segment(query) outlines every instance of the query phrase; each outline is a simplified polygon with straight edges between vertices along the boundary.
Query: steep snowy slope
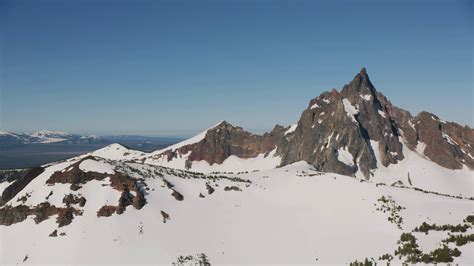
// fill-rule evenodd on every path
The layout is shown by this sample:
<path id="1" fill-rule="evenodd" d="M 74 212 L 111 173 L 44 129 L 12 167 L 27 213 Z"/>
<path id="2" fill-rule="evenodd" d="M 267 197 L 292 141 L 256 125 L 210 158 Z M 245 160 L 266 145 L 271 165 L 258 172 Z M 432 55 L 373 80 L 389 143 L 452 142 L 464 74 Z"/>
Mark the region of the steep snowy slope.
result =
<path id="1" fill-rule="evenodd" d="M 90 156 L 83 156 L 48 167 L 6 204 L 32 207 L 46 201 L 59 208 L 72 208 L 78 211 L 65 221 L 60 214 L 39 212 L 9 226 L 0 225 L 0 264 L 33 263 L 51 264 L 56 263 L 108 263 L 149 264 L 179 262 L 179 256 L 203 254 L 213 263 L 300 263 L 343 264 L 366 258 L 376 259 L 385 254 L 393 254 L 402 233 L 411 231 L 424 222 L 449 225 L 466 224 L 462 221 L 474 213 L 474 201 L 422 192 L 413 189 L 381 185 L 345 176 L 314 171 L 312 166 L 302 162 L 280 168 L 237 175 L 205 175 L 138 163 L 112 161 Z M 118 206 L 131 197 L 132 201 L 137 195 L 131 188 L 126 196 L 113 185 L 120 173 L 126 174 L 144 193 L 146 204 L 138 209 L 132 202 L 122 212 L 100 212 L 104 206 Z M 419 241 L 419 248 L 424 254 L 442 246 L 442 239 L 448 238 L 449 231 L 431 232 L 427 234 L 412 232 Z M 469 264 L 474 262 L 474 246 L 471 242 L 459 247 L 461 255 L 454 258 L 456 262 Z M 83 180 L 61 183 L 74 169 Z M 0 219 L 3 223 L 10 214 L 4 207 Z M 407 256 L 394 257 L 394 262 L 407 260 Z M 94 175 L 94 179 L 87 181 L 87 173 Z M 467 228 L 466 234 L 474 233 L 473 228 Z M 390 222 L 388 217 L 403 217 Z M 85 198 L 85 204 L 81 205 L 79 198 Z M 455 249 L 452 242 L 448 247 Z M 73 183 L 80 184 L 78 189 Z M 56 182 L 51 182 L 52 175 Z"/>

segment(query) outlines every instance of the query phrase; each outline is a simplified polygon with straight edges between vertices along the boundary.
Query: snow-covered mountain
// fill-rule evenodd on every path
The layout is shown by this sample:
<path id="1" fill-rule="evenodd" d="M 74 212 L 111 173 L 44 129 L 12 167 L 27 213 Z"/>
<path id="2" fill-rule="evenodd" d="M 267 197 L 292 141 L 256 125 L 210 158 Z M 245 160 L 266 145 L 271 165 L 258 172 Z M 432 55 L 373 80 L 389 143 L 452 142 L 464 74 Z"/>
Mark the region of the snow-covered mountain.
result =
<path id="1" fill-rule="evenodd" d="M 0 264 L 40 263 L 83 264 L 93 263 L 166 264 L 188 265 L 196 263 L 245 264 L 344 264 L 364 260 L 396 263 L 409 262 L 427 263 L 448 262 L 470 265 L 474 264 L 474 194 L 473 157 L 474 133 L 472 129 L 441 120 L 432 114 L 424 113 L 415 116 L 391 104 L 381 93 L 376 91 L 364 69 L 340 91 L 327 92 L 312 100 L 296 125 L 285 127 L 277 125 L 270 133 L 256 135 L 223 121 L 192 138 L 163 149 L 148 153 L 132 150 L 116 144 L 77 157 L 31 169 L 16 181 L 0 183 L 1 198 L 0 219 Z"/>
<path id="2" fill-rule="evenodd" d="M 93 135 L 89 135 L 85 136 L 58 131 L 40 130 L 32 133 L 16 133 L 10 132 L 0 131 L 0 143 L 7 144 L 38 144 L 61 143 L 97 143 L 103 140 L 97 136 Z"/>

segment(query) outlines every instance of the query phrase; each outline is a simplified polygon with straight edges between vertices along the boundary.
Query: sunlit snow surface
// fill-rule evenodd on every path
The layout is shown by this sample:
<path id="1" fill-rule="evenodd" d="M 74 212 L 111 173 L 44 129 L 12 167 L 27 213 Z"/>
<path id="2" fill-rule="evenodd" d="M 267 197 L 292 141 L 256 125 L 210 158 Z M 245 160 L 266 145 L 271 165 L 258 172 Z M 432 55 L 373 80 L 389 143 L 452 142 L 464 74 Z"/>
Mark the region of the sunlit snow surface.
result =
<path id="1" fill-rule="evenodd" d="M 221 180 L 209 183 L 217 190 L 209 196 L 205 188 L 206 179 L 185 179 L 169 174 L 163 175 L 184 197 L 184 201 L 177 201 L 170 195 L 161 178 L 150 178 L 146 180 L 150 188 L 146 204 L 143 209 L 137 210 L 129 206 L 124 214 L 98 218 L 95 213 L 102 205 L 116 202 L 120 193 L 104 185 L 108 181 L 90 181 L 77 192 L 87 198 L 83 216 L 75 216 L 72 224 L 58 229 L 58 234 L 65 231 L 66 235 L 53 238 L 48 236 L 57 226 L 53 217 L 37 225 L 32 219 L 10 226 L 1 226 L 0 265 L 20 263 L 28 255 L 27 263 L 53 264 L 122 263 L 130 264 L 147 263 L 154 264 L 175 262 L 178 256 L 205 253 L 215 264 L 266 263 L 280 263 L 289 264 L 302 263 L 343 264 L 365 257 L 375 257 L 395 251 L 397 241 L 403 231 L 410 231 L 424 221 L 456 224 L 473 212 L 473 202 L 430 194 L 425 194 L 409 189 L 386 186 L 376 186 L 376 182 L 363 182 L 355 178 L 334 174 L 315 172 L 310 165 L 301 162 L 281 168 L 237 175 L 241 178 L 251 180 L 252 184 L 247 187 L 244 183 Z M 387 221 L 388 214 L 376 211 L 374 205 L 382 195 L 392 197 L 397 203 L 406 208 L 400 212 L 404 220 L 402 231 Z M 44 174 L 24 189 L 33 192 L 26 204 L 36 203 L 53 189 L 58 188 L 43 185 L 48 174 Z M 473 244 L 463 246 L 459 263 L 473 263 Z M 420 247 L 427 249 L 438 246 L 439 238 L 420 236 Z M 73 161 L 52 166 L 56 171 L 69 166 Z M 224 186 L 238 186 L 243 191 L 224 191 Z M 166 223 L 162 222 L 161 209 L 171 217 Z M 132 166 L 147 169 L 154 166 L 132 164 Z M 201 192 L 205 198 L 198 197 Z"/>

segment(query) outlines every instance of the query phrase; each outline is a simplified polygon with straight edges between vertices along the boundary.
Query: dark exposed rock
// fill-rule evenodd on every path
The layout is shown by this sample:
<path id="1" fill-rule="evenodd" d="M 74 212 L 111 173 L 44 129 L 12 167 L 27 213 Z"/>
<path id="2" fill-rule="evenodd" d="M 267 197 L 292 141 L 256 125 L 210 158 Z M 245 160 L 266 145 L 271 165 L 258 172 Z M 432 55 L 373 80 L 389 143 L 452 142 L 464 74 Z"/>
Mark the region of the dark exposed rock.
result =
<path id="1" fill-rule="evenodd" d="M 47 181 L 48 184 L 61 183 L 67 183 L 71 184 L 71 190 L 76 190 L 80 189 L 82 185 L 92 180 L 102 180 L 109 178 L 111 187 L 121 192 L 121 196 L 119 198 L 117 206 L 114 206 L 114 212 L 121 215 L 125 210 L 127 206 L 132 205 L 137 209 L 141 209 L 146 203 L 145 193 L 140 189 L 139 184 L 140 179 L 136 179 L 126 174 L 115 171 L 115 173 L 113 174 L 100 173 L 91 171 L 85 172 L 79 168 L 80 163 L 85 160 L 95 160 L 93 156 L 89 156 L 70 166 L 67 171 L 56 171 Z M 71 194 L 66 196 L 63 200 L 64 204 L 79 204 L 81 207 L 85 205 L 86 201 L 85 197 L 78 197 Z M 109 212 L 112 208 L 107 208 L 99 210 L 98 216 L 111 216 Z M 131 190 L 136 194 L 132 195 Z M 102 215 L 104 214 L 109 214 L 109 215 Z"/>
<path id="2" fill-rule="evenodd" d="M 170 218 L 169 214 L 165 213 L 167 212 L 161 211 L 161 214 L 163 218 L 163 223 L 167 223 L 165 222 L 170 219 Z"/>
<path id="3" fill-rule="evenodd" d="M 184 200 L 184 196 L 182 194 L 177 191 L 173 189 L 173 191 L 171 195 L 177 200 L 180 201 Z"/>
<path id="4" fill-rule="evenodd" d="M 4 190 L 2 194 L 0 202 L 0 206 L 3 205 L 13 198 L 22 190 L 35 178 L 43 172 L 44 172 L 44 168 L 40 167 L 36 167 L 31 169 L 24 175 L 24 176 L 17 180 L 6 188 Z"/>
<path id="5" fill-rule="evenodd" d="M 74 217 L 73 215 L 75 211 L 75 209 L 71 207 L 65 207 L 67 208 L 63 208 L 59 209 L 58 213 L 57 222 L 59 227 L 65 226 L 70 224 L 72 221 Z"/>
<path id="6" fill-rule="evenodd" d="M 53 215 L 58 215 L 57 222 L 59 227 L 67 225 L 72 221 L 74 215 L 81 215 L 82 213 L 78 210 L 71 207 L 62 208 L 54 206 L 47 202 L 43 202 L 36 206 L 31 207 L 23 205 L 12 207 L 8 205 L 0 209 L 0 225 L 9 225 L 20 222 L 24 221 L 29 215 L 33 215 L 36 217 L 34 219 L 35 223 L 40 223 L 48 218 Z"/>
<path id="7" fill-rule="evenodd" d="M 81 188 L 83 187 L 77 184 L 71 184 L 70 189 L 73 191 L 77 191 Z"/>
<path id="8" fill-rule="evenodd" d="M 137 209 L 141 209 L 146 203 L 146 200 L 143 193 L 140 193 L 136 195 L 138 196 L 134 196 L 132 201 L 132 205 Z"/>
<path id="9" fill-rule="evenodd" d="M 76 190 L 80 189 L 81 185 L 93 180 L 102 180 L 112 175 L 106 174 L 95 172 L 90 171 L 86 172 L 80 170 L 79 166 L 82 161 L 90 159 L 90 160 L 94 160 L 94 157 L 89 156 L 70 166 L 67 171 L 58 171 L 54 172 L 51 176 L 46 182 L 48 184 L 53 184 L 57 183 L 66 184 L 71 184 L 71 190 Z M 73 189 L 73 185 L 75 186 Z"/>
<path id="10" fill-rule="evenodd" d="M 235 186 L 226 186 L 225 188 L 224 186 L 224 191 L 233 191 L 231 190 L 238 191 L 242 191 L 239 187 Z"/>
<path id="11" fill-rule="evenodd" d="M 213 193 L 215 190 L 209 183 L 206 183 L 206 188 L 208 192 L 209 195 Z"/>
<path id="12" fill-rule="evenodd" d="M 53 195 L 53 191 L 50 191 L 50 192 L 46 198 L 44 199 L 48 200 L 50 197 L 51 196 Z"/>
<path id="13" fill-rule="evenodd" d="M 67 194 L 69 195 L 65 195 L 65 196 L 62 201 L 62 202 L 68 206 L 72 204 L 77 204 L 81 207 L 84 207 L 86 200 L 83 196 L 79 197 L 73 194 Z"/>
<path id="14" fill-rule="evenodd" d="M 126 207 L 132 204 L 133 200 L 133 194 L 132 196 L 128 188 L 125 188 L 121 195 L 119 199 L 119 203 L 116 210 L 117 214 L 121 214 L 125 211 Z"/>
<path id="15" fill-rule="evenodd" d="M 266 154 L 274 149 L 288 128 L 278 125 L 269 133 L 261 135 L 256 135 L 243 130 L 241 127 L 236 127 L 224 121 L 212 129 L 208 130 L 204 139 L 196 143 L 183 146 L 175 150 L 168 150 L 158 155 L 158 157 L 164 156 L 169 160 L 191 152 L 185 164 L 187 168 L 191 167 L 193 161 L 199 161 L 204 160 L 211 165 L 215 163 L 219 164 L 232 155 L 242 158 L 252 158 L 262 154 Z"/>
<path id="16" fill-rule="evenodd" d="M 170 189 L 174 187 L 174 185 L 170 182 L 164 178 L 163 177 L 163 181 L 166 186 L 166 187 Z"/>
<path id="17" fill-rule="evenodd" d="M 0 183 L 2 182 L 6 182 L 10 183 L 20 179 L 25 176 L 30 169 L 28 168 L 24 168 L 26 169 L 1 169 L 0 172 Z"/>
<path id="18" fill-rule="evenodd" d="M 205 198 L 205 196 L 201 193 L 199 193 L 199 197 L 201 198 Z"/>
<path id="19" fill-rule="evenodd" d="M 35 223 L 40 223 L 48 218 L 53 215 L 58 214 L 59 210 L 57 207 L 50 205 L 50 203 L 48 202 L 43 202 L 37 206 L 32 210 L 36 216 L 34 219 Z"/>
<path id="20" fill-rule="evenodd" d="M 417 132 L 418 140 L 426 145 L 426 147 L 423 152 L 428 158 L 442 166 L 451 169 L 461 169 L 464 162 L 470 169 L 474 168 L 474 160 L 466 153 L 474 154 L 474 131 L 468 127 L 463 127 L 455 123 L 441 121 L 438 117 L 433 114 L 426 112 L 420 112 L 414 119 L 414 126 Z"/>
<path id="21" fill-rule="evenodd" d="M 57 237 L 57 229 L 55 229 L 50 235 L 49 233 L 49 237 Z"/>
<path id="22" fill-rule="evenodd" d="M 4 225 L 8 226 L 12 224 L 24 221 L 30 213 L 29 206 L 20 205 L 13 207 L 9 206 L 5 206 L 1 209 L 0 210 L 0 225 Z"/>
<path id="23" fill-rule="evenodd" d="M 99 209 L 97 213 L 97 217 L 108 217 L 112 215 L 112 214 L 116 212 L 117 208 L 116 206 L 106 205 L 104 205 Z"/>
<path id="24" fill-rule="evenodd" d="M 31 193 L 26 193 L 25 195 L 19 198 L 18 198 L 17 202 L 20 202 L 25 203 L 27 200 L 31 195 Z"/>

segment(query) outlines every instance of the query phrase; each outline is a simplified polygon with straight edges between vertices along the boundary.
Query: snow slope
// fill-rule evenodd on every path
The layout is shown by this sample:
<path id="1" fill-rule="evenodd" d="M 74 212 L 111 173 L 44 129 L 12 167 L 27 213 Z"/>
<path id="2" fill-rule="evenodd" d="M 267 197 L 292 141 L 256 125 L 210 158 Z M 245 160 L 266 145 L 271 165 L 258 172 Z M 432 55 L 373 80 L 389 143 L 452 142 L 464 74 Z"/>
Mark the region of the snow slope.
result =
<path id="1" fill-rule="evenodd" d="M 214 128 L 224 122 L 225 121 L 220 121 L 220 122 L 200 133 L 190 138 L 175 144 L 160 150 L 155 151 L 151 153 L 152 157 L 154 155 L 158 155 L 168 150 L 174 151 L 175 150 L 181 147 L 192 144 L 197 143 L 204 139 L 206 135 L 209 130 Z"/>
<path id="2" fill-rule="evenodd" d="M 205 253 L 213 264 L 278 264 L 343 264 L 368 257 L 378 258 L 382 254 L 393 252 L 401 233 L 410 231 L 424 221 L 457 224 L 474 210 L 473 201 L 417 192 L 411 189 L 386 186 L 377 186 L 375 182 L 362 182 L 355 178 L 333 174 L 315 172 L 308 164 L 301 162 L 280 168 L 231 176 L 250 180 L 252 184 L 224 179 L 181 178 L 179 171 L 149 165 L 101 160 L 116 170 L 130 167 L 145 173 L 161 171 L 164 177 L 144 175 L 132 170 L 131 175 L 144 177 L 149 187 L 146 204 L 140 211 L 129 206 L 122 215 L 114 214 L 110 217 L 97 217 L 96 212 L 102 205 L 116 202 L 120 193 L 107 186 L 107 181 L 90 181 L 76 192 L 88 198 L 82 216 L 76 216 L 71 224 L 58 229 L 54 217 L 36 225 L 32 218 L 10 226 L 0 226 L 0 265 L 22 263 L 27 255 L 26 264 L 90 264 L 122 264 L 157 263 L 170 264 L 182 256 Z M 61 184 L 44 186 L 45 179 L 54 171 L 66 171 L 77 159 L 51 166 L 21 192 L 32 192 L 26 203 L 30 205 L 38 203 L 52 190 L 60 197 L 69 191 Z M 387 221 L 388 214 L 375 210 L 381 196 L 390 197 L 406 209 L 399 212 L 403 219 L 402 229 Z M 456 262 L 470 264 L 474 262 L 474 244 L 461 247 L 462 255 Z M 419 235 L 421 248 L 428 249 L 439 246 L 440 237 L 436 238 L 434 234 L 426 237 Z M 163 179 L 171 183 L 184 197 L 184 201 L 178 201 L 170 195 L 169 190 L 164 184 Z M 55 229 L 67 235 L 55 237 L 47 236 Z M 209 195 L 206 189 L 206 182 L 215 188 L 215 192 Z M 224 191 L 226 186 L 237 186 L 241 191 Z M 160 211 L 165 211 L 171 218 L 164 223 Z M 58 199 L 51 199 L 56 204 L 61 204 Z"/>
<path id="3" fill-rule="evenodd" d="M 256 157 L 252 158 L 242 158 L 232 155 L 227 158 L 220 164 L 215 164 L 211 165 L 206 161 L 193 161 L 190 169 L 187 170 L 204 173 L 219 172 L 239 172 L 273 169 L 280 165 L 281 157 L 276 155 L 276 148 L 267 154 L 260 154 Z M 170 161 L 168 161 L 166 155 L 158 158 L 148 158 L 143 162 L 148 164 L 173 168 L 177 169 L 186 170 L 186 161 L 191 152 L 187 153 L 189 154 L 178 155 L 178 158 L 174 158 Z"/>
<path id="4" fill-rule="evenodd" d="M 452 170 L 442 167 L 431 161 L 423 155 L 421 148 L 416 151 L 412 151 L 403 145 L 403 151 L 405 159 L 395 164 L 391 164 L 387 167 L 382 166 L 379 159 L 377 159 L 377 168 L 374 172 L 374 177 L 370 178 L 375 182 L 385 183 L 389 185 L 398 181 L 402 181 L 405 186 L 411 187 L 415 187 L 430 191 L 458 196 L 470 197 L 474 197 L 474 171 L 470 170 L 466 166 L 462 169 L 458 170 Z M 380 158 L 378 151 L 378 143 L 375 141 L 370 141 L 377 158 Z M 422 142 L 418 146 L 423 147 Z"/>
<path id="5" fill-rule="evenodd" d="M 115 143 L 95 151 L 88 154 L 89 155 L 100 157 L 105 159 L 121 161 L 132 160 L 136 160 L 142 156 L 146 155 L 146 153 L 144 152 L 129 149 L 119 144 Z"/>

